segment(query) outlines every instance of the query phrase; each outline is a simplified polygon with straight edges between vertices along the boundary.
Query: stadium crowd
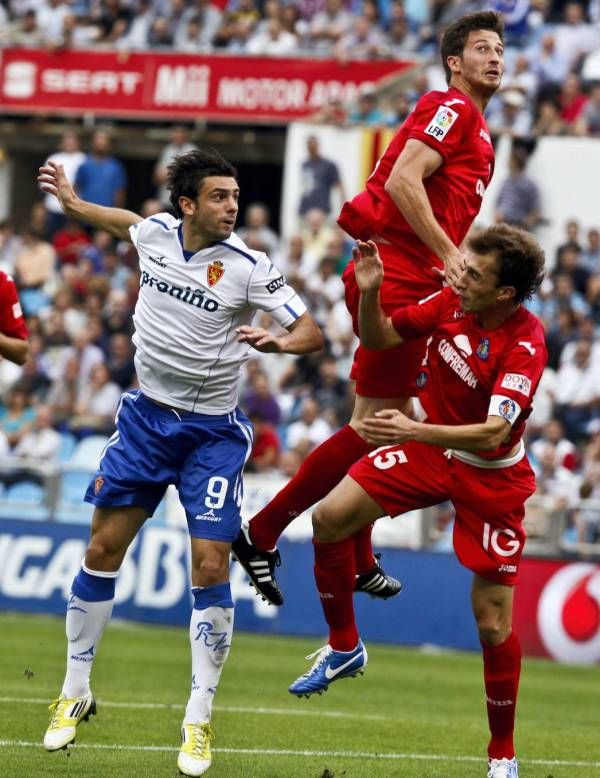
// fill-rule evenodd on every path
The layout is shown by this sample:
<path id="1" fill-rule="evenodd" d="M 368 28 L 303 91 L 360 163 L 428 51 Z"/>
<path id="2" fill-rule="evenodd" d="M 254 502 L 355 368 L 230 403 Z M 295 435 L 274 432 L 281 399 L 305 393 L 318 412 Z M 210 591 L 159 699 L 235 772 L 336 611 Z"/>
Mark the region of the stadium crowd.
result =
<path id="1" fill-rule="evenodd" d="M 434 55 L 439 31 L 458 15 L 484 7 L 497 7 L 506 12 L 508 45 L 503 86 L 491 104 L 486 117 L 494 138 L 507 133 L 514 139 L 510 173 L 496 204 L 497 218 L 534 230 L 541 218 L 538 190 L 526 175 L 527 158 L 538 135 L 600 135 L 600 2 L 454 2 L 306 0 L 298 2 L 243 0 L 215 3 L 204 0 L 74 0 L 11 0 L 0 6 L 2 46 L 136 50 L 157 49 L 201 53 L 336 57 L 342 59 L 411 58 L 424 64 L 410 86 L 394 94 L 390 105 L 380 104 L 378 94 L 364 91 L 355 107 L 329 105 L 319 118 L 321 122 L 398 126 L 424 91 L 439 86 L 441 67 L 427 63 Z M 23 367 L 0 361 L 0 450 L 5 466 L 0 477 L 10 483 L 22 463 L 57 461 L 64 436 L 110 435 L 121 391 L 135 385 L 131 317 L 140 284 L 134 248 L 65 219 L 52 197 L 40 198 L 22 229 L 9 220 L 0 225 L 0 269 L 14 276 L 30 332 L 31 355 Z M 308 201 L 302 209 L 297 233 L 282 237 L 271 228 L 267 206 L 257 202 L 246 209 L 237 229 L 250 248 L 266 251 L 301 294 L 326 335 L 327 346 L 321 354 L 273 359 L 257 354 L 248 365 L 241 405 L 255 424 L 256 438 L 248 469 L 292 476 L 308 452 L 347 422 L 352 408 L 352 387 L 346 378 L 356 342 L 344 302 L 341 274 L 351 255 L 351 244 L 335 223 L 335 214 Z M 550 357 L 528 427 L 530 457 L 538 475 L 538 493 L 552 507 L 570 512 L 570 538 L 583 542 L 600 540 L 600 510 L 587 507 L 600 497 L 600 224 L 583 227 L 573 218 L 565 223 L 565 239 L 550 259 L 551 272 L 530 306 L 546 326 Z M 123 205 L 127 183 L 126 169 L 111 153 L 109 133 L 95 131 L 87 154 L 80 148 L 77 133 L 66 132 L 55 158 L 63 164 L 84 198 L 104 205 Z M 143 217 L 166 209 L 165 168 L 172 156 L 194 147 L 184 127 L 173 127 L 171 141 L 157 161 L 154 173 L 156 197 L 141 204 Z M 330 188 L 340 183 L 333 162 L 327 162 Z M 265 315 L 261 325 L 272 326 Z"/>

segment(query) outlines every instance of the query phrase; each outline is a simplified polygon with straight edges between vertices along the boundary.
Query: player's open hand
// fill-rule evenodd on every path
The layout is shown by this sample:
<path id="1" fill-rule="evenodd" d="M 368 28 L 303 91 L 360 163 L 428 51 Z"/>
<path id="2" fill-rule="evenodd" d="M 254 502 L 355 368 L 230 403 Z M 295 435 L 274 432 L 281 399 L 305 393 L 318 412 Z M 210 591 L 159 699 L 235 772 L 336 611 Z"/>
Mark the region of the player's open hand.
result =
<path id="1" fill-rule="evenodd" d="M 242 343 L 246 343 L 257 350 L 264 353 L 281 353 L 283 349 L 279 338 L 267 330 L 246 325 L 242 325 L 235 330 L 238 335 L 238 342 Z"/>
<path id="2" fill-rule="evenodd" d="M 372 241 L 365 242 L 358 240 L 353 250 L 354 270 L 357 283 L 361 292 L 374 291 L 378 290 L 382 284 L 384 273 L 384 268 L 376 244 Z"/>
<path id="3" fill-rule="evenodd" d="M 55 196 L 59 201 L 65 212 L 69 205 L 76 197 L 75 192 L 65 173 L 63 166 L 49 160 L 45 165 L 39 168 L 38 183 L 42 190 Z"/>
<path id="4" fill-rule="evenodd" d="M 446 284 L 452 288 L 454 292 L 458 292 L 458 283 L 463 273 L 466 266 L 466 256 L 457 249 L 453 253 L 445 258 L 444 263 L 444 270 L 437 268 L 433 268 L 435 273 L 442 277 Z"/>
<path id="5" fill-rule="evenodd" d="M 374 445 L 390 445 L 402 443 L 413 439 L 415 422 L 397 409 L 385 409 L 375 412 L 374 416 L 362 419 L 360 434 L 370 443 Z"/>

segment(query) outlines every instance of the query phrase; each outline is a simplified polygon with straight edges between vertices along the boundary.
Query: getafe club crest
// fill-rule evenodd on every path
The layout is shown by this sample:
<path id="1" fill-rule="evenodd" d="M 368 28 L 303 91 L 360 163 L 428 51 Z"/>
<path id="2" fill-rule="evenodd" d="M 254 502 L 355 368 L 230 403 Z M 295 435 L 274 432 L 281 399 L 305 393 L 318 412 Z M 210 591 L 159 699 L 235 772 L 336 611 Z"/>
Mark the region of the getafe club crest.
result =
<path id="1" fill-rule="evenodd" d="M 225 271 L 223 266 L 223 262 L 219 260 L 216 260 L 210 264 L 207 271 L 208 285 L 211 287 L 215 285 L 222 277 Z"/>
<path id="2" fill-rule="evenodd" d="M 480 342 L 476 350 L 476 354 L 480 359 L 484 361 L 488 359 L 489 355 L 490 341 L 488 337 L 483 337 Z"/>

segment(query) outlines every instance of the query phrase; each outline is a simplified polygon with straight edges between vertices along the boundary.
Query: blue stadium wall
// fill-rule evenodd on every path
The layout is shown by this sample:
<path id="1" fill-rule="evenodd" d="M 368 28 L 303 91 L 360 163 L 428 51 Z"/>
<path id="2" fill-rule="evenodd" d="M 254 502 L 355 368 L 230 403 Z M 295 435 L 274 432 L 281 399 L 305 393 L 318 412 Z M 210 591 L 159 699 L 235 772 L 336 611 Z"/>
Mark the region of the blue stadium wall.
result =
<path id="1" fill-rule="evenodd" d="M 402 579 L 404 592 L 393 600 L 384 603 L 359 594 L 355 598 L 361 634 L 367 640 L 415 645 L 428 644 L 464 649 L 478 649 L 479 645 L 469 605 L 470 574 L 458 565 L 453 555 L 388 549 L 384 561 L 387 570 Z M 42 522 L 2 520 L 0 524 L 0 610 L 63 615 L 72 578 L 79 568 L 88 537 L 88 527 Z M 188 537 L 186 532 L 178 529 L 148 525 L 138 536 L 125 561 L 119 577 L 114 617 L 142 622 L 187 626 L 190 612 Z M 312 545 L 308 542 L 292 543 L 284 540 L 280 546 L 283 564 L 277 573 L 286 598 L 282 608 L 270 607 L 258 598 L 238 564 L 233 562 L 231 570 L 232 591 L 236 606 L 236 629 L 257 632 L 323 637 L 326 632 L 312 575 L 313 561 Z"/>

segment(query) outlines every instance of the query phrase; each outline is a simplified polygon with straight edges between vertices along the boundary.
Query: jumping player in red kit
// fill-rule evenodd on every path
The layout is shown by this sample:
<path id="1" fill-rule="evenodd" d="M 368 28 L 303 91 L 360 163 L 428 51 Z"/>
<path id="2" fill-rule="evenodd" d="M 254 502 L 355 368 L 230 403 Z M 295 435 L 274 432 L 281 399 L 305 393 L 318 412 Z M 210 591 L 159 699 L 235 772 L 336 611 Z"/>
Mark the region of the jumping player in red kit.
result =
<path id="1" fill-rule="evenodd" d="M 501 15 L 488 11 L 460 17 L 446 29 L 441 42 L 441 56 L 449 86 L 448 91 L 426 93 L 396 134 L 369 179 L 365 190 L 343 206 L 338 223 L 352 238 L 376 242 L 385 270 L 381 299 L 385 312 L 413 303 L 441 289 L 443 276 L 454 288 L 465 264 L 461 244 L 478 212 L 493 171 L 494 153 L 482 111 L 500 84 L 503 71 L 503 23 Z M 324 497 L 341 480 L 351 465 L 372 448 L 362 432 L 362 420 L 383 408 L 397 408 L 408 412 L 424 347 L 423 338 L 382 353 L 358 347 L 350 377 L 356 381 L 356 397 L 351 421 L 308 456 L 295 476 L 276 497 L 245 526 L 231 547 L 234 555 L 243 566 L 257 590 L 270 602 L 279 606 L 284 599 L 274 576 L 275 565 L 281 563 L 275 547 L 278 537 L 294 518 Z M 400 583 L 386 574 L 373 556 L 369 526 L 355 535 L 356 589 L 384 599 L 400 592 Z M 351 262 L 344 274 L 346 301 L 357 332 L 358 291 Z"/>
<path id="2" fill-rule="evenodd" d="M 457 294 L 449 287 L 416 305 L 400 307 L 388 316 L 379 302 L 384 269 L 374 242 L 359 242 L 355 254 L 355 273 L 360 292 L 359 318 L 361 343 L 369 349 L 388 349 L 404 342 L 427 336 L 427 351 L 417 379 L 420 400 L 427 417 L 417 423 L 397 409 L 380 410 L 362 423 L 367 441 L 377 447 L 351 467 L 346 477 L 317 508 L 313 517 L 316 583 L 330 631 L 329 644 L 319 651 L 313 667 L 290 686 L 289 692 L 300 696 L 323 692 L 333 681 L 363 672 L 368 656 L 356 628 L 353 606 L 355 576 L 352 534 L 385 515 L 395 516 L 451 499 L 455 507 L 454 548 L 461 564 L 473 571 L 472 604 L 483 650 L 484 678 L 490 732 L 488 778 L 518 778 L 513 735 L 521 656 L 519 641 L 512 629 L 512 602 L 525 536 L 522 526 L 525 500 L 535 491 L 534 476 L 524 452 L 523 432 L 547 357 L 543 326 L 521 303 L 537 290 L 543 278 L 544 254 L 534 238 L 522 230 L 502 224 L 490 227 L 469 241 L 464 269 L 456 284 Z"/>
<path id="3" fill-rule="evenodd" d="M 29 351 L 28 338 L 28 332 L 19 300 L 14 280 L 4 272 L 0 271 L 0 356 L 18 365 L 24 364 L 27 359 Z"/>

